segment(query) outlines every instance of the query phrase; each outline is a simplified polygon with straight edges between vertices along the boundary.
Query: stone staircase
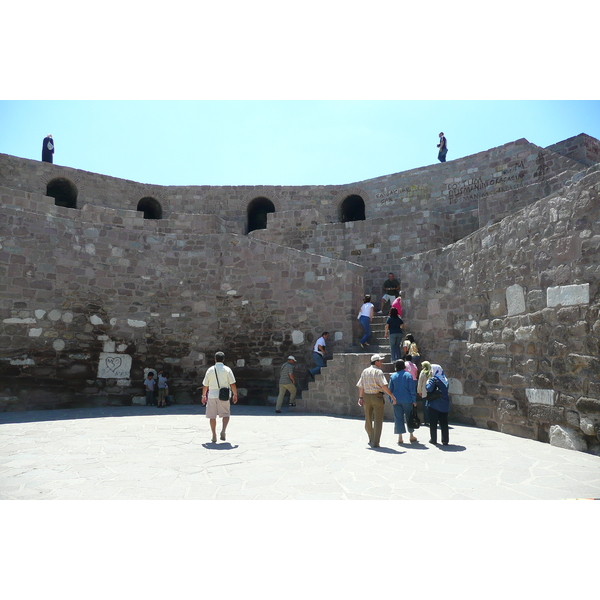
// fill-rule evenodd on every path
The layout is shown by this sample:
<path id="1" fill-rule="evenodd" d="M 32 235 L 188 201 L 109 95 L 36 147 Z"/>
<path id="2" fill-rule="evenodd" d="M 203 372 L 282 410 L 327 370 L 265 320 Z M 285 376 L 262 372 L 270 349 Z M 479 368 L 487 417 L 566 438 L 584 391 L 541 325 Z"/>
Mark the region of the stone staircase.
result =
<path id="1" fill-rule="evenodd" d="M 364 416 L 363 409 L 358 406 L 358 389 L 356 385 L 363 370 L 370 365 L 370 359 L 373 354 L 381 354 L 385 357 L 382 369 L 388 375 L 394 372 L 394 367 L 391 361 L 389 342 L 384 337 L 386 314 L 375 316 L 371 324 L 371 334 L 368 347 L 362 349 L 357 340 L 355 344 L 346 348 L 344 352 L 335 353 L 314 381 L 308 379 L 308 389 L 304 389 L 296 400 L 297 408 L 292 410 L 360 417 Z M 384 416 L 385 421 L 394 421 L 392 405 L 386 401 Z"/>

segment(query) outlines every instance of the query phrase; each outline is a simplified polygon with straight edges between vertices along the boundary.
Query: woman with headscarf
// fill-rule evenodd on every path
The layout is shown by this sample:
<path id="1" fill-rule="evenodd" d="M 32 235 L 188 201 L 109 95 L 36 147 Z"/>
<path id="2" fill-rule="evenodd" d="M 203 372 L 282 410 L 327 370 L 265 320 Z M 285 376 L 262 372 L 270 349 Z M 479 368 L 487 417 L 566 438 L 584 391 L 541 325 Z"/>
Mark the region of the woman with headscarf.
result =
<path id="1" fill-rule="evenodd" d="M 428 443 L 437 444 L 437 425 L 439 420 L 442 440 L 442 445 L 446 446 L 449 445 L 449 438 L 448 417 L 450 401 L 448 393 L 448 381 L 441 366 L 436 364 L 431 364 L 432 376 L 428 381 L 425 387 L 427 391 L 427 398 L 429 406 L 430 439 Z"/>
<path id="2" fill-rule="evenodd" d="M 54 142 L 51 134 L 47 134 L 49 135 L 43 140 L 42 153 L 42 161 L 44 162 L 53 163 L 54 146 Z"/>
<path id="3" fill-rule="evenodd" d="M 422 369 L 418 377 L 417 388 L 417 395 L 420 396 L 423 401 L 423 425 L 429 425 L 429 410 L 427 396 L 426 384 L 432 376 L 432 369 L 430 361 L 422 361 Z"/>

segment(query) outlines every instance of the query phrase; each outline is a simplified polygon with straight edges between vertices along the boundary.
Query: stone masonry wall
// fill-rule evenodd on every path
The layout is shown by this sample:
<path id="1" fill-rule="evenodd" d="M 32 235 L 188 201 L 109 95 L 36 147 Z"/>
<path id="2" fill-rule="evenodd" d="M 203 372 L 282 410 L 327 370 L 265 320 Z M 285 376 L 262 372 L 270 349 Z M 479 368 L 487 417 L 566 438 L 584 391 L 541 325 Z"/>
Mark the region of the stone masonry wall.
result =
<path id="1" fill-rule="evenodd" d="M 135 211 L 141 198 L 152 197 L 160 203 L 165 219 L 174 213 L 218 215 L 234 233 L 244 234 L 246 230 L 248 205 L 257 197 L 264 197 L 272 201 L 276 212 L 301 209 L 315 208 L 330 222 L 340 222 L 340 207 L 345 198 L 356 193 L 364 199 L 367 219 L 406 216 L 415 211 L 460 212 L 476 209 L 496 194 L 540 185 L 564 172 L 581 170 L 582 165 L 575 160 L 546 150 L 521 139 L 474 155 L 351 184 L 319 186 L 160 186 L 119 179 L 54 164 L 46 163 L 0 154 L 0 186 L 45 195 L 47 184 L 58 178 L 65 178 L 77 188 L 77 208 L 90 204 L 111 208 Z M 495 215 L 500 218 L 516 208 L 510 205 L 507 212 Z M 538 198 L 547 195 L 548 191 L 538 194 Z"/>
<path id="2" fill-rule="evenodd" d="M 454 417 L 479 426 L 549 442 L 553 427 L 560 427 L 572 438 L 574 446 L 598 452 L 600 419 L 600 168 L 596 166 L 589 169 L 586 175 L 550 198 L 542 200 L 450 246 L 407 257 L 403 283 L 405 316 L 424 356 L 430 361 L 442 364 L 451 380 L 452 410 Z"/>
<path id="3" fill-rule="evenodd" d="M 353 262 L 365 268 L 365 293 L 371 293 L 376 299 L 381 292 L 381 286 L 389 271 L 399 266 L 405 256 L 448 244 L 452 242 L 448 216 L 432 211 L 422 211 L 404 216 L 337 223 L 325 223 L 323 216 L 313 209 L 269 214 L 267 229 L 253 231 L 248 236 L 300 249 L 313 253 Z"/>
<path id="4" fill-rule="evenodd" d="M 600 141 L 585 134 L 580 134 L 576 136 L 549 146 L 546 150 L 566 156 L 586 166 L 591 166 L 600 162 Z"/>
<path id="5" fill-rule="evenodd" d="M 226 351 L 226 361 L 235 371 L 244 397 L 259 402 L 274 387 L 273 370 L 292 351 L 302 364 L 311 364 L 312 343 L 324 329 L 331 330 L 331 346 L 347 344 L 352 338 L 354 315 L 344 309 L 332 311 L 331 306 L 356 306 L 363 294 L 362 268 L 353 264 L 231 234 L 198 234 L 184 229 L 175 234 L 167 221 L 147 221 L 137 212 L 93 207 L 80 210 L 54 206 L 50 198 L 4 189 L 0 191 L 3 215 L 0 225 L 0 397 L 0 408 L 20 409 L 98 403 L 125 403 L 140 392 L 145 368 L 163 368 L 172 372 L 175 394 L 189 401 L 217 349 Z M 201 223 L 202 214 L 191 218 Z"/>

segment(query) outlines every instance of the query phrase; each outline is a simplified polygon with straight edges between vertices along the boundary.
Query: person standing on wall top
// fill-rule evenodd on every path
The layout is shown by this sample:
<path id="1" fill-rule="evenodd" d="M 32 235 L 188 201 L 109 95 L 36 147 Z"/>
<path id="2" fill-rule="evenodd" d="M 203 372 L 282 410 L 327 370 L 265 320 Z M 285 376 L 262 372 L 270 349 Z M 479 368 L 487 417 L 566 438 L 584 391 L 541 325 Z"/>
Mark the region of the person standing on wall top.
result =
<path id="1" fill-rule="evenodd" d="M 42 161 L 44 162 L 53 163 L 54 145 L 53 139 L 51 134 L 47 134 L 49 135 L 43 140 L 42 153 Z"/>
<path id="2" fill-rule="evenodd" d="M 292 356 L 288 356 L 287 361 L 282 366 L 280 370 L 279 383 L 279 393 L 276 404 L 276 413 L 281 413 L 281 408 L 286 391 L 288 391 L 290 395 L 289 400 L 289 407 L 296 407 L 295 400 L 297 391 L 295 377 L 293 372 L 296 359 Z"/>
<path id="3" fill-rule="evenodd" d="M 224 360 L 224 353 L 219 351 L 215 355 L 215 365 L 208 369 L 203 380 L 203 388 L 202 403 L 206 405 L 206 417 L 209 418 L 212 435 L 211 443 L 216 443 L 217 439 L 216 434 L 216 424 L 217 416 L 222 417 L 222 428 L 220 434 L 220 440 L 226 441 L 226 429 L 230 419 L 230 399 L 233 398 L 234 405 L 238 401 L 238 397 L 235 377 L 232 370 L 223 364 Z"/>
<path id="4" fill-rule="evenodd" d="M 322 333 L 321 337 L 319 337 L 314 346 L 313 351 L 313 359 L 316 365 L 314 368 L 309 370 L 308 373 L 314 379 L 315 374 L 320 374 L 321 368 L 326 366 L 325 356 L 326 352 L 326 343 L 330 333 L 326 331 Z"/>
<path id="5" fill-rule="evenodd" d="M 447 146 L 447 141 L 445 136 L 443 132 L 439 132 L 440 143 L 436 144 L 439 149 L 438 156 L 438 160 L 441 162 L 446 162 L 446 157 L 448 149 Z"/>

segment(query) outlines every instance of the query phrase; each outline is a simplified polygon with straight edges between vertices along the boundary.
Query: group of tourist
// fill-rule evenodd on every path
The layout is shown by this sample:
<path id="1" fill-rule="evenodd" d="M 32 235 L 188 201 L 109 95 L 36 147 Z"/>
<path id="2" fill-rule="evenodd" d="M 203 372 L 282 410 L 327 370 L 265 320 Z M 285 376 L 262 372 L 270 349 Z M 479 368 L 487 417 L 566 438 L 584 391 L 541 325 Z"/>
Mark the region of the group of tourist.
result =
<path id="1" fill-rule="evenodd" d="M 394 411 L 394 433 L 398 435 L 398 445 L 404 444 L 403 435 L 408 430 L 410 443 L 418 442 L 410 423 L 411 412 L 417 410 L 417 394 L 423 401 L 424 425 L 429 425 L 430 438 L 428 442 L 437 446 L 437 430 L 439 422 L 441 433 L 442 446 L 449 446 L 449 434 L 448 417 L 450 401 L 448 391 L 448 381 L 441 366 L 424 361 L 417 380 L 414 370 L 408 368 L 410 360 L 399 360 L 395 362 L 395 373 L 391 375 L 389 385 L 382 370 L 384 357 L 378 354 L 371 356 L 371 365 L 363 371 L 356 385 L 359 389 L 358 405 L 365 408 L 365 426 L 369 439 L 368 444 L 374 448 L 380 447 L 385 402 L 384 394 L 389 395 Z"/>
<path id="2" fill-rule="evenodd" d="M 448 413 L 449 409 L 448 381 L 441 366 L 421 359 L 418 347 L 413 336 L 403 334 L 402 306 L 399 281 L 390 272 L 384 286 L 380 315 L 387 301 L 391 305 L 385 326 L 385 338 L 389 339 L 391 356 L 395 369 L 388 382 L 382 370 L 384 356 L 376 354 L 371 357 L 370 366 L 364 369 L 356 385 L 359 389 L 358 405 L 364 408 L 365 426 L 371 447 L 380 448 L 385 401 L 384 394 L 388 395 L 394 410 L 394 432 L 398 437 L 398 445 L 404 444 L 403 435 L 408 431 L 410 444 L 418 441 L 411 426 L 411 411 L 417 410 L 417 397 L 423 400 L 423 424 L 430 427 L 430 443 L 437 444 L 437 429 L 440 424 L 442 445 L 449 445 Z M 226 431 L 230 418 L 230 401 L 237 403 L 238 397 L 235 377 L 232 370 L 224 364 L 224 352 L 216 352 L 215 364 L 207 370 L 202 383 L 202 402 L 206 407 L 206 416 L 210 421 L 213 444 L 217 441 L 217 417 L 222 418 L 221 441 L 226 441 Z M 275 408 L 275 413 L 280 413 L 285 395 L 289 393 L 289 406 L 296 406 L 297 383 L 294 371 L 297 360 L 290 354 L 279 370 L 278 384 L 279 390 Z M 168 400 L 168 374 L 161 371 L 155 381 L 153 372 L 149 372 L 144 382 L 147 405 L 154 405 L 154 390 L 158 388 L 158 407 L 165 407 Z M 367 347 L 370 334 L 370 323 L 374 317 L 374 307 L 368 294 L 357 316 L 366 332 L 359 342 L 362 348 Z M 325 364 L 326 348 L 329 332 L 324 331 L 313 346 L 313 356 L 316 366 L 307 372 L 313 379 Z"/>
<path id="3" fill-rule="evenodd" d="M 364 370 L 357 384 L 359 391 L 359 404 L 365 410 L 365 426 L 371 447 L 379 447 L 382 428 L 385 401 L 384 394 L 388 394 L 394 409 L 394 433 L 398 435 L 398 445 L 404 444 L 403 435 L 408 430 L 410 443 L 418 441 L 414 434 L 414 428 L 409 425 L 412 411 L 417 411 L 417 396 L 423 400 L 423 424 L 430 427 L 430 443 L 437 444 L 437 427 L 440 423 L 442 445 L 449 445 L 448 412 L 449 408 L 448 381 L 441 366 L 421 360 L 419 350 L 412 334 L 408 334 L 404 338 L 404 322 L 402 318 L 402 307 L 400 283 L 390 272 L 388 278 L 384 283 L 379 314 L 383 314 L 383 308 L 387 302 L 391 305 L 385 325 L 385 338 L 389 340 L 391 359 L 395 366 L 395 373 L 391 375 L 389 385 L 381 368 L 384 357 L 378 354 L 371 356 L 371 365 Z M 363 349 L 369 346 L 370 328 L 375 313 L 370 294 L 366 295 L 358 314 L 358 319 L 365 332 L 359 343 Z"/>

